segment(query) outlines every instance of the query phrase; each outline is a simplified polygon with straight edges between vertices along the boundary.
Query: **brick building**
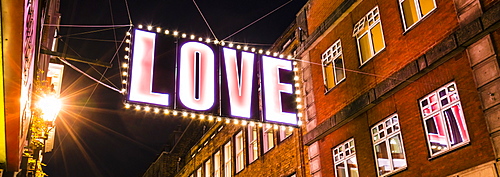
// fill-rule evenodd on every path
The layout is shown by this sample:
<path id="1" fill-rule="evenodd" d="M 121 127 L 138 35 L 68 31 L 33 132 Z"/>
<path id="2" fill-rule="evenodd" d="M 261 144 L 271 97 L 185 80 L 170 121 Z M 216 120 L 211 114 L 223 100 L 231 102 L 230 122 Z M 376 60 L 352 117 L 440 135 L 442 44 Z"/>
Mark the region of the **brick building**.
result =
<path id="1" fill-rule="evenodd" d="M 500 83 L 500 70 L 498 62 L 500 49 L 500 3 L 495 0 L 401 0 L 388 1 L 368 0 L 310 0 L 297 17 L 301 42 L 295 52 L 300 60 L 303 84 L 305 121 L 303 142 L 308 149 L 309 175 L 318 176 L 499 176 L 497 159 L 500 155 L 499 127 L 500 105 L 499 93 Z"/>

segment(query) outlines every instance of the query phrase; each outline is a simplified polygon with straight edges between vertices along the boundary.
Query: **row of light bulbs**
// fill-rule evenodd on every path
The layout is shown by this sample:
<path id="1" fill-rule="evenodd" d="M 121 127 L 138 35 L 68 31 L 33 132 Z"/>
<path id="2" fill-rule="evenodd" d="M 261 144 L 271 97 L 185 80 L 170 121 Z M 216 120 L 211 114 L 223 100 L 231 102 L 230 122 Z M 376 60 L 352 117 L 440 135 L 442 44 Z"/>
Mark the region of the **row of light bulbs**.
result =
<path id="1" fill-rule="evenodd" d="M 189 116 L 192 118 L 206 119 L 210 121 L 214 119 L 217 121 L 221 121 L 224 119 L 226 123 L 243 124 L 249 123 L 250 125 L 255 124 L 261 127 L 263 123 L 258 122 L 258 123 L 253 122 L 241 121 L 237 119 L 224 118 L 211 116 L 206 116 L 202 114 L 189 113 L 185 112 L 181 112 L 174 110 L 169 110 L 165 109 L 162 111 L 166 114 L 172 113 L 173 116 L 181 115 L 185 117 Z M 120 66 L 122 71 L 121 75 L 122 81 L 122 94 L 126 94 L 126 90 L 128 81 L 128 70 L 129 66 L 131 38 L 132 34 L 130 32 L 126 32 L 126 37 L 125 42 L 127 45 L 124 50 L 128 53 L 124 56 L 124 60 Z M 295 75 L 294 77 L 295 85 L 294 83 L 295 88 L 297 111 L 298 109 L 297 117 L 299 118 L 298 125 L 301 126 L 302 122 L 301 120 L 303 116 L 303 109 L 301 89 L 300 80 L 298 69 L 299 67 L 297 61 L 293 61 L 293 70 Z M 142 109 L 141 105 L 135 105 L 135 110 L 143 110 L 147 112 L 152 111 L 155 113 L 160 113 L 162 109 L 158 108 L 152 108 L 148 106 L 144 106 Z M 179 33 L 180 32 L 174 31 L 172 33 L 168 30 L 164 30 L 163 33 L 168 35 L 168 33 L 178 37 Z M 224 46 L 226 42 L 222 41 L 213 40 L 214 44 L 218 44 Z M 273 56 L 283 58 L 283 54 L 274 53 Z M 128 103 L 125 103 L 125 108 L 129 110 L 132 105 Z M 160 27 L 156 27 L 156 32 L 161 33 L 162 29 Z M 153 26 L 147 26 L 148 31 L 153 31 Z M 213 41 L 208 38 L 204 41 L 209 43 Z M 249 50 L 248 46 L 243 46 L 243 50 Z M 231 42 L 227 45 L 230 47 L 235 47 Z M 180 34 L 184 39 L 188 35 L 184 34 Z M 196 37 L 192 34 L 189 38 L 193 39 Z M 260 49 L 258 53 L 262 54 L 264 50 Z M 266 55 L 268 55 L 272 52 L 266 50 Z M 235 48 L 240 49 L 242 48 L 239 44 Z M 287 58 L 290 59 L 294 59 L 290 54 Z M 253 52 L 255 52 L 255 48 L 249 49 Z M 138 28 L 142 29 L 143 25 L 139 25 Z M 199 37 L 199 41 L 203 41 L 203 39 Z M 268 125 L 272 125 L 273 124 L 265 123 Z M 277 124 L 274 124 L 276 129 Z"/>
<path id="2" fill-rule="evenodd" d="M 258 49 L 252 47 L 246 46 L 236 45 L 231 42 L 227 43 L 227 46 L 231 48 L 242 49 L 245 51 L 250 51 L 256 53 L 263 54 L 267 55 L 282 58 L 286 57 L 282 54 L 280 54 L 277 52 L 272 53 L 271 51 L 265 51 L 265 53 L 263 49 L 256 50 Z M 163 30 L 159 27 L 148 26 L 145 28 L 149 31 L 155 31 L 158 33 L 162 33 L 166 35 L 180 36 L 182 38 L 188 38 L 188 35 L 185 33 L 181 33 L 177 31 Z M 226 46 L 226 41 L 220 41 L 216 39 L 214 39 L 199 37 L 198 38 L 194 35 L 189 35 L 189 39 L 196 40 L 196 39 L 201 42 L 212 43 L 217 45 Z M 286 58 L 289 59 L 294 59 L 292 55 L 288 55 Z M 139 30 L 144 28 L 144 26 L 142 25 L 138 25 Z"/>
<path id="3" fill-rule="evenodd" d="M 267 123 L 251 121 L 236 119 L 224 117 L 209 115 L 194 113 L 183 111 L 174 110 L 158 108 L 158 107 L 143 106 L 139 105 L 140 104 L 134 105 L 129 103 L 125 103 L 125 108 L 128 109 L 133 109 L 137 111 L 139 111 L 152 112 L 156 114 L 160 114 L 162 113 L 165 115 L 181 116 L 184 117 L 194 119 L 213 121 L 220 122 L 224 122 L 227 124 L 241 125 L 246 126 L 246 125 L 262 127 L 270 128 L 272 127 L 275 129 L 288 127 L 291 131 L 294 127 L 275 124 L 271 123 Z M 298 124 L 301 124 L 300 120 Z"/>

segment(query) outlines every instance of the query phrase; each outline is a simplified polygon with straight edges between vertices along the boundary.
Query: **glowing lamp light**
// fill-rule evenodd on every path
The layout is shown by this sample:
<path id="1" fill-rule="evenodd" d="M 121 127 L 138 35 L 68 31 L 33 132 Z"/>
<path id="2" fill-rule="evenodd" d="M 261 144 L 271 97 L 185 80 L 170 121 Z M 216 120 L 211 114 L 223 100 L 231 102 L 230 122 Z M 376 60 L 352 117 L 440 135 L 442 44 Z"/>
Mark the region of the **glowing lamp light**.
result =
<path id="1" fill-rule="evenodd" d="M 248 46 L 244 46 L 243 50 L 246 50 L 244 51 L 248 50 Z"/>
<path id="2" fill-rule="evenodd" d="M 284 56 L 285 55 L 281 54 L 280 53 L 279 58 L 283 58 Z"/>
<path id="3" fill-rule="evenodd" d="M 152 30 L 153 27 L 152 26 L 148 26 L 147 28 L 148 30 Z"/>
<path id="4" fill-rule="evenodd" d="M 130 51 L 130 48 L 129 47 L 125 47 L 125 51 Z"/>
<path id="5" fill-rule="evenodd" d="M 160 111 L 160 109 L 158 108 L 154 108 L 154 113 L 159 113 Z"/>
<path id="6" fill-rule="evenodd" d="M 126 41 L 126 43 L 130 43 L 130 39 L 126 39 L 125 43 Z M 127 31 L 127 33 L 128 33 L 128 32 Z"/>
<path id="7" fill-rule="evenodd" d="M 206 43 L 210 43 L 211 41 L 211 39 L 207 38 L 206 41 Z"/>
<path id="8" fill-rule="evenodd" d="M 270 55 L 270 51 L 266 51 L 266 55 Z"/>
<path id="9" fill-rule="evenodd" d="M 241 49 L 241 46 L 239 45 L 237 45 L 237 49 Z"/>
<path id="10" fill-rule="evenodd" d="M 223 120 L 219 117 L 217 117 L 217 121 L 219 122 Z"/>
<path id="11" fill-rule="evenodd" d="M 124 56 L 125 59 L 129 59 L 129 56 L 127 55 Z"/>
<path id="12" fill-rule="evenodd" d="M 183 117 L 187 117 L 188 113 L 187 112 L 183 112 L 182 115 Z"/>
<path id="13" fill-rule="evenodd" d="M 228 124 L 230 123 L 230 119 L 226 119 L 225 123 Z"/>
<path id="14" fill-rule="evenodd" d="M 161 28 L 159 27 L 156 28 L 156 29 L 159 34 L 161 32 Z"/>
<path id="15" fill-rule="evenodd" d="M 165 30 L 165 32 L 164 33 L 168 35 L 169 33 L 170 35 L 170 31 L 169 30 Z"/>
<path id="16" fill-rule="evenodd" d="M 136 110 L 140 110 L 141 108 L 141 106 L 140 105 L 136 105 L 135 108 Z"/>
<path id="17" fill-rule="evenodd" d="M 296 75 L 294 78 L 295 81 L 298 81 L 299 79 L 298 75 L 297 77 Z"/>
<path id="18" fill-rule="evenodd" d="M 220 46 L 222 46 L 226 45 L 225 44 L 224 40 L 223 42 L 222 40 L 220 44 L 222 45 Z"/>
<path id="19" fill-rule="evenodd" d="M 130 36 L 131 34 L 132 33 L 128 32 L 127 31 L 126 36 Z"/>
<path id="20" fill-rule="evenodd" d="M 126 80 L 122 80 L 122 84 L 127 84 L 127 81 Z"/>
<path id="21" fill-rule="evenodd" d="M 183 38 L 186 38 L 187 35 L 184 33 L 180 36 Z"/>
<path id="22" fill-rule="evenodd" d="M 148 112 L 152 109 L 148 106 L 147 106 L 143 109 L 147 112 Z"/>
<path id="23" fill-rule="evenodd" d="M 301 93 L 301 91 L 300 90 L 296 90 L 295 93 L 295 94 L 300 95 Z"/>
<path id="24" fill-rule="evenodd" d="M 254 52 L 257 50 L 254 48 L 252 48 L 251 51 Z"/>
<path id="25" fill-rule="evenodd" d="M 177 36 L 178 34 L 177 30 L 176 32 L 175 30 L 173 33 L 174 36 Z"/>
<path id="26" fill-rule="evenodd" d="M 128 63 L 123 63 L 122 66 L 124 68 L 128 68 Z"/>
<path id="27" fill-rule="evenodd" d="M 126 109 L 128 109 L 132 106 L 130 104 L 126 103 L 125 106 Z"/>
<path id="28" fill-rule="evenodd" d="M 123 76 L 127 76 L 129 74 L 127 72 L 123 72 L 122 75 Z"/>
<path id="29" fill-rule="evenodd" d="M 274 53 L 273 54 L 274 57 L 278 56 L 278 53 L 276 52 Z"/>
<path id="30" fill-rule="evenodd" d="M 295 66 L 293 69 L 294 72 L 297 72 L 298 70 L 297 66 L 296 68 Z"/>
<path id="31" fill-rule="evenodd" d="M 177 117 L 178 113 L 177 111 L 173 111 L 172 113 L 175 117 L 176 115 Z"/>
<path id="32" fill-rule="evenodd" d="M 228 46 L 230 47 L 233 47 L 234 44 L 230 43 L 229 44 Z"/>
<path id="33" fill-rule="evenodd" d="M 296 100 L 296 102 L 301 102 L 303 100 L 299 97 L 297 97 Z"/>
<path id="34" fill-rule="evenodd" d="M 211 121 L 213 121 L 214 117 L 212 116 L 208 116 L 208 120 Z"/>
<path id="35" fill-rule="evenodd" d="M 126 91 L 125 87 L 124 89 L 123 87 L 121 90 L 122 93 L 125 93 Z"/>
<path id="36" fill-rule="evenodd" d="M 195 37 L 195 35 L 190 35 L 190 39 L 194 39 Z"/>
<path id="37" fill-rule="evenodd" d="M 169 114 L 169 110 L 168 109 L 164 109 L 164 114 L 167 115 Z"/>
<path id="38" fill-rule="evenodd" d="M 138 25 L 138 28 L 141 29 L 143 28 L 143 25 Z"/>
<path id="39" fill-rule="evenodd" d="M 203 39 L 204 38 L 200 37 L 199 36 L 198 41 L 203 41 Z"/>
<path id="40" fill-rule="evenodd" d="M 218 44 L 220 42 L 217 40 L 218 39 L 214 40 L 214 44 Z"/>
<path id="41" fill-rule="evenodd" d="M 294 67 L 295 66 L 298 64 L 295 60 L 293 63 Z"/>
<path id="42" fill-rule="evenodd" d="M 193 118 L 197 117 L 196 116 L 196 114 L 192 113 L 191 113 L 190 117 Z"/>
<path id="43" fill-rule="evenodd" d="M 53 95 L 49 95 L 40 99 L 37 106 L 41 109 L 42 113 L 42 117 L 45 121 L 49 121 L 51 122 L 55 120 L 62 106 L 62 102 L 55 96 Z"/>
<path id="44" fill-rule="evenodd" d="M 287 55 L 289 56 L 286 58 L 291 59 L 293 58 L 292 55 Z"/>
<path id="45" fill-rule="evenodd" d="M 302 125 L 302 121 L 298 121 L 298 125 L 301 126 Z"/>
<path id="46" fill-rule="evenodd" d="M 205 115 L 199 115 L 199 117 L 201 120 L 205 119 Z"/>

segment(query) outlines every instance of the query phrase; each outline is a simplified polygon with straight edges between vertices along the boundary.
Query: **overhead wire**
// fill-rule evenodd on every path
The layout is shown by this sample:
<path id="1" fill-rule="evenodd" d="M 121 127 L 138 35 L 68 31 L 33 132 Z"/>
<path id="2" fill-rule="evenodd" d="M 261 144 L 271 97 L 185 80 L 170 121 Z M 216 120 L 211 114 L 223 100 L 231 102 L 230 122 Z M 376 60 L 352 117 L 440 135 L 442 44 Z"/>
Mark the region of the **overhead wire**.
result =
<path id="1" fill-rule="evenodd" d="M 192 0 L 195 6 L 203 19 L 205 23 L 216 40 L 218 40 L 218 39 L 212 29 L 208 22 L 204 16 L 202 12 L 197 4 L 195 0 Z"/>
<path id="2" fill-rule="evenodd" d="M 252 22 L 244 27 L 240 29 L 223 39 L 222 39 L 223 41 L 233 36 L 247 28 L 252 25 L 264 18 L 268 16 L 278 10 L 285 6 L 293 1 L 294 0 L 291 0 L 287 2 L 271 11 L 263 16 Z"/>

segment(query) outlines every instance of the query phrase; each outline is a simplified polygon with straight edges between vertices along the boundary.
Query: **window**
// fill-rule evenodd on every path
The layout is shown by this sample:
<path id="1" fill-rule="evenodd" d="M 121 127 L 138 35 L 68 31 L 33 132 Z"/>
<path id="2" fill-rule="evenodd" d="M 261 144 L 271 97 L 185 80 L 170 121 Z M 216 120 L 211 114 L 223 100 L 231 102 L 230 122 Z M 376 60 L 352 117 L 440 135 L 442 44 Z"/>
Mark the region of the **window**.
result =
<path id="1" fill-rule="evenodd" d="M 335 173 L 336 177 L 358 177 L 358 168 L 357 163 L 354 143 L 354 139 L 351 139 L 341 144 L 333 149 L 333 153 L 335 169 Z"/>
<path id="2" fill-rule="evenodd" d="M 407 30 L 413 26 L 413 25 L 426 16 L 435 9 L 436 9 L 436 4 L 434 0 L 399 0 L 400 7 L 404 25 L 405 29 L 406 30 Z"/>
<path id="3" fill-rule="evenodd" d="M 263 129 L 263 144 L 264 152 L 266 152 L 273 148 L 274 146 L 274 135 L 273 126 L 269 125 L 266 125 Z"/>
<path id="4" fill-rule="evenodd" d="M 376 160 L 376 164 L 378 168 L 378 176 L 384 176 L 393 172 L 398 171 L 403 169 L 407 166 L 406 161 L 399 122 L 397 114 L 394 114 L 371 128 L 371 132 L 375 155 Z"/>
<path id="5" fill-rule="evenodd" d="M 345 79 L 345 71 L 343 59 L 341 46 L 340 39 L 339 39 L 329 48 L 322 54 L 322 68 L 323 74 L 324 84 L 326 91 L 328 91 Z"/>
<path id="6" fill-rule="evenodd" d="M 224 152 L 224 177 L 231 177 L 232 175 L 232 148 L 230 140 L 229 142 L 224 145 L 223 154 Z"/>
<path id="7" fill-rule="evenodd" d="M 211 175 L 211 161 L 209 158 L 205 163 L 205 177 L 210 177 Z"/>
<path id="8" fill-rule="evenodd" d="M 220 151 L 217 151 L 214 155 L 214 177 L 220 177 L 221 173 L 221 156 Z"/>
<path id="9" fill-rule="evenodd" d="M 460 99 L 457 90 L 456 84 L 453 82 L 434 91 L 419 101 L 421 113 L 423 117 L 423 121 L 426 132 L 429 150 L 431 157 L 466 144 L 470 141 L 464 116 L 462 111 Z"/>
<path id="10" fill-rule="evenodd" d="M 248 148 L 249 158 L 249 163 L 253 162 L 254 161 L 258 158 L 259 154 L 258 139 L 258 135 L 257 126 L 253 125 L 249 125 L 247 129 L 248 131 L 248 140 L 249 144 Z"/>
<path id="11" fill-rule="evenodd" d="M 380 16 L 378 7 L 375 7 L 362 18 L 358 22 L 354 27 L 353 36 L 355 36 L 357 40 L 358 50 L 361 65 L 362 65 L 385 48 L 385 44 L 381 24 Z"/>
<path id="12" fill-rule="evenodd" d="M 284 126 L 280 126 L 279 135 L 280 141 L 282 141 L 288 137 L 293 133 L 293 128 L 289 127 L 291 128 L 288 128 Z"/>
<path id="13" fill-rule="evenodd" d="M 235 156 L 236 163 L 235 168 L 236 166 L 236 172 L 238 172 L 244 169 L 245 162 L 244 157 L 244 145 L 243 132 L 241 131 L 236 135 L 235 140 L 235 144 L 236 158 Z"/>

